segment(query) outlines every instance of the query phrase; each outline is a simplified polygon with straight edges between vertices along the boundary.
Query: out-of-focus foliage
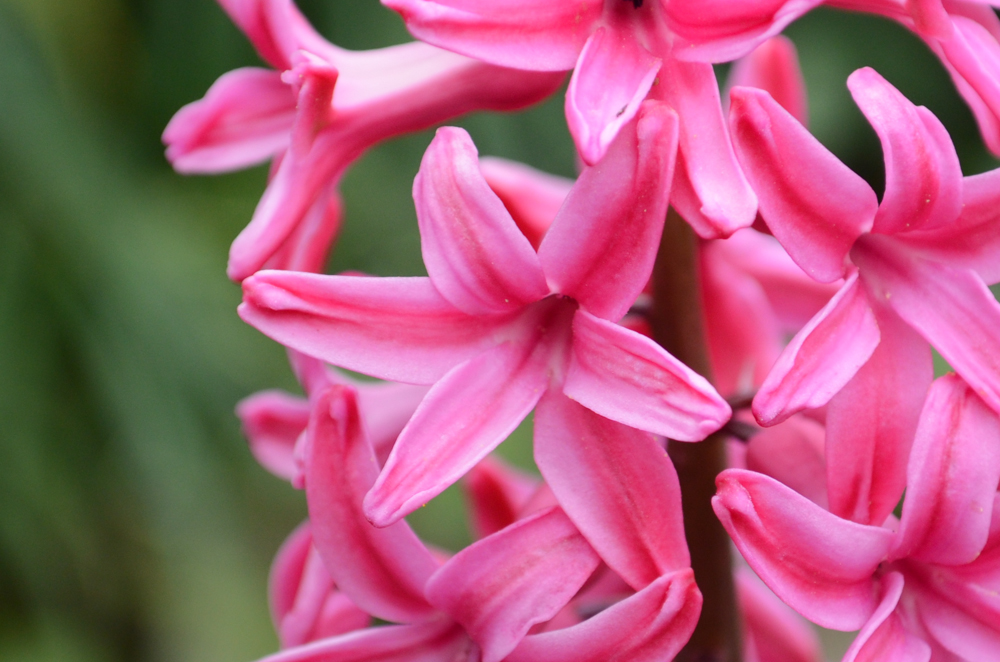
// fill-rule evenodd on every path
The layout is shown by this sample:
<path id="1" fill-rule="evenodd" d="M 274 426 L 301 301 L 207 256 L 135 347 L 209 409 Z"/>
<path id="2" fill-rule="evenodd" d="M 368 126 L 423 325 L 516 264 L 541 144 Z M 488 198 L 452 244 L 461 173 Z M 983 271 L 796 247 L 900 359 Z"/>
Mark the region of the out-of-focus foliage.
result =
<path id="1" fill-rule="evenodd" d="M 0 661 L 251 660 L 276 648 L 264 598 L 267 567 L 281 540 L 306 513 L 302 496 L 255 466 L 231 412 L 236 401 L 261 387 L 294 387 L 281 350 L 235 317 L 240 290 L 223 276 L 228 244 L 249 218 L 267 176 L 263 168 L 221 177 L 185 178 L 173 174 L 163 159 L 158 135 L 176 108 L 201 96 L 218 74 L 259 61 L 213 0 L 0 0 Z M 916 38 L 883 20 L 822 11 L 791 27 L 808 77 L 814 132 L 880 189 L 881 157 L 875 136 L 851 102 L 843 81 L 858 66 L 873 65 L 912 99 L 933 109 L 953 134 L 968 174 L 996 166 L 981 145 L 973 121 L 937 62 Z M 344 182 L 347 225 L 329 268 L 384 274 L 419 274 L 422 270 L 409 186 L 431 134 L 423 133 L 380 147 L 358 164 Z M 568 176 L 573 172 L 572 150 L 558 98 L 517 116 L 477 116 L 464 120 L 483 154 L 499 154 Z M 324 34 L 347 48 L 371 48 L 407 40 L 401 22 L 374 0 L 315 0 L 302 6 Z M 414 516 L 416 526 L 438 544 L 455 547 L 468 538 L 458 518 L 459 497 L 451 490 L 444 502 Z M 526 425 L 504 452 L 521 464 L 530 464 Z"/>

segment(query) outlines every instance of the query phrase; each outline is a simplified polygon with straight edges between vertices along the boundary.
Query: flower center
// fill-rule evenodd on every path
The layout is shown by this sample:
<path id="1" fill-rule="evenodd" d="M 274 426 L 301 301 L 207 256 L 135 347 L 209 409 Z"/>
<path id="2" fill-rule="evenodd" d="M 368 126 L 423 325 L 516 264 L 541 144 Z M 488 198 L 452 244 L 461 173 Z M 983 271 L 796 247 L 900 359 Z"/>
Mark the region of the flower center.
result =
<path id="1" fill-rule="evenodd" d="M 635 9 L 639 9 L 642 5 L 644 1 L 645 0 L 624 0 L 627 2 L 631 2 L 633 5 Z"/>

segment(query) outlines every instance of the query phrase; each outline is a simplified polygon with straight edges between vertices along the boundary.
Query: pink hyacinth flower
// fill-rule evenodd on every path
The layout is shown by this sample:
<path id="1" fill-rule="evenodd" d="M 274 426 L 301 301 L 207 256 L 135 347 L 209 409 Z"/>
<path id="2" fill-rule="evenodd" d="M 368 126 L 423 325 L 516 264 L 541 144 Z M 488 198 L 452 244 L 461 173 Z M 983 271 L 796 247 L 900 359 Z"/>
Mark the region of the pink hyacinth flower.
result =
<path id="1" fill-rule="evenodd" d="M 955 151 L 939 121 L 925 109 L 915 107 L 871 69 L 861 69 L 848 79 L 851 92 L 881 138 L 886 162 L 886 190 L 881 205 L 868 185 L 827 151 L 807 131 L 761 91 L 734 89 L 732 119 L 736 149 L 757 189 L 765 221 L 796 262 L 817 280 L 830 282 L 847 276 L 846 283 L 828 305 L 795 337 L 778 360 L 753 403 L 756 416 L 764 425 L 776 423 L 795 411 L 829 403 L 830 464 L 850 463 L 871 475 L 874 465 L 892 465 L 884 485 L 870 484 L 872 492 L 855 500 L 853 486 L 830 484 L 833 511 L 863 521 L 880 521 L 894 506 L 903 489 L 905 460 L 920 406 L 932 375 L 929 341 L 990 406 L 1000 411 L 1000 308 L 985 284 L 1000 281 L 1000 218 L 996 217 L 1000 192 L 1000 170 L 963 179 Z"/>
<path id="2" fill-rule="evenodd" d="M 917 33 L 939 57 L 951 76 L 959 93 L 963 96 L 976 119 L 985 143 L 994 154 L 1000 154 L 1000 22 L 993 8 L 998 4 L 989 0 L 828 0 L 826 4 L 845 9 L 874 13 L 897 21 Z"/>
<path id="3" fill-rule="evenodd" d="M 985 661 L 1000 660 L 1000 513 L 996 508 L 1000 478 L 1000 418 L 960 379 L 953 374 L 934 383 L 924 405 L 908 464 L 906 494 L 901 521 L 888 516 L 885 522 L 860 523 L 834 515 L 774 479 L 742 470 L 728 470 L 718 477 L 719 492 L 713 501 L 715 510 L 749 564 L 784 601 L 810 620 L 829 628 L 860 631 L 844 662 L 955 660 Z"/>
<path id="4" fill-rule="evenodd" d="M 671 659 L 691 634 L 702 603 L 689 568 L 678 567 L 589 621 L 558 630 L 529 635 L 535 625 L 547 624 L 588 580 L 601 559 L 557 506 L 523 518 L 470 546 L 442 564 L 402 521 L 380 530 L 371 526 L 362 514 L 362 499 L 377 476 L 378 465 L 359 419 L 353 390 L 335 384 L 317 397 L 308 428 L 306 488 L 316 547 L 334 579 L 355 604 L 386 622 L 399 623 L 339 635 L 292 648 L 265 659 L 271 662 L 347 662 L 351 660 L 382 661 L 497 662 L 503 658 L 543 662 L 562 658 L 557 651 L 592 648 L 593 655 L 572 657 L 577 661 L 612 659 L 600 656 L 609 646 L 629 660 Z M 676 526 L 660 529 L 651 540 L 664 540 L 663 548 L 684 547 L 677 503 L 662 500 L 643 502 L 648 511 L 677 509 Z M 658 477 L 668 479 L 662 487 L 671 495 L 677 488 L 676 475 L 670 483 L 669 460 L 660 454 Z M 649 545 L 629 548 L 632 558 L 651 554 Z M 551 657 L 551 637 L 557 634 L 556 657 Z"/>
<path id="5" fill-rule="evenodd" d="M 679 157 L 673 204 L 703 238 L 725 236 L 753 222 L 757 202 L 734 157 L 721 109 L 715 75 L 710 63 L 733 60 L 746 54 L 821 0 L 745 0 L 707 3 L 691 1 L 552 0 L 545 3 L 505 0 L 384 0 L 384 4 L 401 13 L 411 32 L 421 40 L 501 66 L 537 71 L 573 71 L 566 99 L 566 120 L 584 162 L 596 164 L 647 97 L 665 101 L 680 114 Z"/>
<path id="6" fill-rule="evenodd" d="M 242 318 L 281 343 L 339 366 L 398 381 L 435 383 L 400 436 L 366 505 L 372 520 L 383 526 L 414 510 L 455 481 L 500 443 L 549 392 L 536 421 L 539 426 L 547 411 L 560 418 L 568 411 L 559 398 L 583 412 L 591 411 L 624 424 L 685 441 L 701 440 L 728 420 L 730 410 L 708 383 L 650 340 L 614 324 L 624 315 L 648 279 L 665 216 L 677 117 L 664 106 L 651 101 L 600 164 L 583 172 L 536 253 L 481 175 L 474 146 L 463 130 L 441 129 L 426 154 L 413 188 L 428 278 L 365 278 L 264 271 L 245 281 Z"/>
<path id="7" fill-rule="evenodd" d="M 285 247 L 287 241 L 305 225 L 324 225 L 323 218 L 334 213 L 336 186 L 345 169 L 371 146 L 390 137 L 420 130 L 464 113 L 479 109 L 512 110 L 538 101 L 552 93 L 562 78 L 556 74 L 520 72 L 484 64 L 419 43 L 361 52 L 346 51 L 329 43 L 314 31 L 290 0 L 219 0 L 273 70 L 247 67 L 224 74 L 210 89 L 204 98 L 180 109 L 164 131 L 168 159 L 180 173 L 212 173 L 247 167 L 275 157 L 272 177 L 249 225 L 232 244 L 228 273 L 237 282 L 261 268 Z"/>

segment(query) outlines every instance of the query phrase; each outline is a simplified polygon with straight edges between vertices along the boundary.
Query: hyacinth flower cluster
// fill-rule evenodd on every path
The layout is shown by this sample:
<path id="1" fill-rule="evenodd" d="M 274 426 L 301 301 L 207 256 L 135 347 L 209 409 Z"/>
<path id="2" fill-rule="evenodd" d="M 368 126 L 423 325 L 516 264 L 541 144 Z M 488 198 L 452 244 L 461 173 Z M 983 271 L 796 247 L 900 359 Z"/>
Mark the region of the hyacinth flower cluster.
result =
<path id="1" fill-rule="evenodd" d="M 270 180 L 248 226 L 233 242 L 227 274 L 244 288 L 241 318 L 285 347 L 303 396 L 265 390 L 236 407 L 252 452 L 265 468 L 305 492 L 310 519 L 292 533 L 273 563 L 269 598 L 281 649 L 267 661 L 335 662 L 818 661 L 824 658 L 809 622 L 858 634 L 844 661 L 940 662 L 1000 660 L 1000 326 L 1000 306 L 987 287 L 1000 281 L 1000 170 L 965 177 L 945 126 L 870 68 L 858 70 L 845 83 L 882 144 L 886 185 L 881 197 L 809 133 L 805 85 L 791 41 L 778 34 L 820 0 L 384 0 L 419 41 L 371 51 L 348 51 L 323 40 L 290 0 L 218 0 L 270 68 L 247 67 L 223 75 L 201 99 L 181 109 L 164 131 L 168 158 L 180 173 L 217 173 L 271 161 Z M 412 185 L 426 278 L 323 273 L 344 217 L 338 182 L 366 150 L 392 137 L 436 127 Z M 989 2 L 970 0 L 834 0 L 827 5 L 889 17 L 914 31 L 937 54 L 974 114 L 988 149 L 1000 154 L 1000 22 Z M 571 181 L 502 159 L 480 156 L 468 132 L 439 124 L 468 112 L 517 110 L 557 93 L 570 70 L 565 95 L 566 122 L 579 156 L 580 176 Z M 459 481 L 465 493 L 474 543 L 462 550 L 441 550 L 421 541 L 404 518 Z M 511 468 L 490 453 L 532 414 L 535 472 Z M 954 369 L 935 381 L 932 348 Z M 734 62 L 722 93 L 713 64 Z"/>

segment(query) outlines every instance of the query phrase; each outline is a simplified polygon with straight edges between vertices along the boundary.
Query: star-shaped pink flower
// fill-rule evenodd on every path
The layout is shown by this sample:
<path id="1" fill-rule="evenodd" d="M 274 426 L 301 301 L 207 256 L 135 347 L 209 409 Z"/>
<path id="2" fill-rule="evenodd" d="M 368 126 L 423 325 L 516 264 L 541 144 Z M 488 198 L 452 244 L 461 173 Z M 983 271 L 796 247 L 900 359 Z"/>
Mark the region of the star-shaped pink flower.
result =
<path id="1" fill-rule="evenodd" d="M 996 660 L 1000 649 L 1000 514 L 997 487 L 1000 477 L 1000 418 L 959 378 L 952 374 L 933 383 L 924 406 L 908 462 L 906 496 L 900 521 L 889 515 L 870 523 L 838 517 L 772 478 L 742 470 L 727 470 L 718 477 L 719 492 L 712 502 L 718 515 L 752 569 L 786 602 L 818 625 L 839 630 L 861 630 L 844 659 L 848 662 L 955 660 Z"/>
<path id="2" fill-rule="evenodd" d="M 240 310 L 244 319 L 283 344 L 336 365 L 397 381 L 434 384 L 398 440 L 366 504 L 368 514 L 377 524 L 389 524 L 418 507 L 463 475 L 507 436 L 540 401 L 537 425 L 542 426 L 547 412 L 560 419 L 569 409 L 598 414 L 623 424 L 681 440 L 701 440 L 728 420 L 730 409 L 705 380 L 649 340 L 616 324 L 639 294 L 651 270 L 666 211 L 676 137 L 676 115 L 662 104 L 650 102 L 597 166 L 587 169 L 580 177 L 536 253 L 480 173 L 476 151 L 467 134 L 457 129 L 441 129 L 427 152 L 413 188 L 428 278 L 377 278 L 262 272 L 244 282 L 245 300 Z"/>

